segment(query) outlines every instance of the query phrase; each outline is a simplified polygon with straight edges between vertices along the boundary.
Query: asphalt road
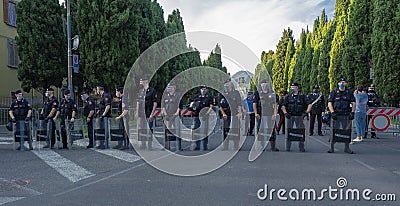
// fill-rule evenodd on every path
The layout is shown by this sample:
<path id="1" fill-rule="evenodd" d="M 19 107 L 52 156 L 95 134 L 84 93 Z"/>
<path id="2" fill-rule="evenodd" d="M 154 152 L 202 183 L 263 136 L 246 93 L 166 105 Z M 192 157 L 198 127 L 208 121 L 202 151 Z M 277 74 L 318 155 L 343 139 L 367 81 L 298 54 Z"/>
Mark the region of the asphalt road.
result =
<path id="1" fill-rule="evenodd" d="M 355 154 L 343 154 L 343 144 L 336 144 L 337 152 L 328 155 L 328 133 L 324 136 L 307 136 L 306 153 L 300 153 L 297 148 L 297 143 L 293 143 L 291 152 L 284 152 L 284 135 L 278 135 L 277 146 L 282 150 L 278 152 L 265 151 L 255 162 L 248 162 L 249 151 L 255 137 L 248 137 L 242 148 L 234 158 L 221 168 L 208 174 L 194 177 L 181 177 L 167 174 L 153 168 L 139 157 L 133 149 L 121 151 L 111 150 L 99 151 L 77 146 L 70 150 L 54 150 L 14 151 L 9 137 L 5 132 L 0 139 L 0 205 L 145 205 L 399 205 L 400 193 L 400 137 L 389 134 L 379 134 L 380 139 L 369 139 L 351 146 Z M 211 150 L 215 148 L 220 142 L 221 133 L 218 131 L 210 137 Z M 360 192 L 360 200 L 352 200 L 351 194 L 346 198 L 348 190 Z M 376 201 L 376 195 L 387 198 L 393 198 L 393 193 L 397 201 Z M 307 200 L 310 188 L 316 192 L 316 199 Z M 362 195 L 363 191 L 367 193 L 365 197 L 370 197 L 371 201 L 366 201 Z M 187 149 L 180 154 L 194 154 Z M 299 200 L 292 200 L 297 198 L 295 191 L 299 192 Z M 269 186 L 265 197 L 265 185 Z M 338 178 L 345 178 L 338 183 Z M 185 142 L 184 147 L 191 146 Z M 285 197 L 289 200 L 279 200 Z M 329 188 L 333 189 L 329 195 Z M 303 193 L 306 200 L 302 200 Z M 343 185 L 344 180 L 348 183 Z"/>

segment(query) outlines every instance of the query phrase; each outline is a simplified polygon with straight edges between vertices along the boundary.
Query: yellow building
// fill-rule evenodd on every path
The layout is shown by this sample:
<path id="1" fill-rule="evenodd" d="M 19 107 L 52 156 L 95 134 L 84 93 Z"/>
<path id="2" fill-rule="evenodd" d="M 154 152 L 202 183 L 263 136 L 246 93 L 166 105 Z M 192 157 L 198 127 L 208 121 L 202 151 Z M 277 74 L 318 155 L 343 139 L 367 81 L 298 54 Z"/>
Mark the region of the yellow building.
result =
<path id="1" fill-rule="evenodd" d="M 0 12 L 0 72 L 0 106 L 4 105 L 8 105 L 10 100 L 10 91 L 20 88 L 20 83 L 17 79 L 18 58 L 16 46 L 15 41 L 15 37 L 17 33 L 15 25 L 16 25 L 16 12 L 15 12 L 17 1 L 7 0 L 0 0 L 1 7 Z"/>
<path id="2" fill-rule="evenodd" d="M 17 78 L 17 72 L 19 60 L 18 55 L 17 47 L 15 39 L 17 35 L 16 20 L 16 4 L 21 0 L 0 0 L 0 19 L 1 17 L 0 24 L 0 107 L 6 107 L 10 105 L 11 99 L 11 92 L 17 89 L 21 89 L 21 82 Z M 33 95 L 35 92 L 31 92 L 28 94 L 24 94 L 25 98 L 32 102 Z M 41 95 L 36 92 L 34 103 L 38 103 L 41 102 Z"/>

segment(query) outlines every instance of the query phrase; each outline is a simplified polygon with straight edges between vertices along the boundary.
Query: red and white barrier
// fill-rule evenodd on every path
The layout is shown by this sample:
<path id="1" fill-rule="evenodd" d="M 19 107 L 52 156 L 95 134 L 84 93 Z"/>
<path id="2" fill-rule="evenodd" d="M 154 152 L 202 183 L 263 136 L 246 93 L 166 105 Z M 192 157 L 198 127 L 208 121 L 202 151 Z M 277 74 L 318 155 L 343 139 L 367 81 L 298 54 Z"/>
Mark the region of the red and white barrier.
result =
<path id="1" fill-rule="evenodd" d="M 382 108 L 377 107 L 379 108 L 368 108 L 367 113 L 369 115 L 386 114 L 384 115 L 391 116 L 399 116 L 400 114 L 400 108 L 386 108 L 380 107 Z"/>
<path id="2" fill-rule="evenodd" d="M 184 109 L 181 111 L 181 115 L 184 116 L 191 116 L 193 112 L 188 110 L 189 109 Z M 156 109 L 153 116 L 156 117 L 162 116 L 161 115 L 161 109 Z"/>

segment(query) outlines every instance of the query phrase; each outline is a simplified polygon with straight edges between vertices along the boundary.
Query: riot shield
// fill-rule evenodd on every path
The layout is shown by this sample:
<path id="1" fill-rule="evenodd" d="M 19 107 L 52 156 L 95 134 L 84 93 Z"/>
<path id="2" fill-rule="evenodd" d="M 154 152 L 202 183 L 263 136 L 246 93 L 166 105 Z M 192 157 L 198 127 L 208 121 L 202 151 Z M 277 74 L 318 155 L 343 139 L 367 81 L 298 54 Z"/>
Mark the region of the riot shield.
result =
<path id="1" fill-rule="evenodd" d="M 71 149 L 73 145 L 73 142 L 79 140 L 84 139 L 84 134 L 83 129 L 84 123 L 82 119 L 75 119 L 75 121 L 71 123 L 70 121 L 66 120 L 67 139 L 70 146 Z"/>
<path id="2" fill-rule="evenodd" d="M 304 142 L 305 140 L 305 135 L 306 121 L 305 121 L 303 116 L 291 116 L 290 120 L 286 118 L 285 122 L 286 126 L 286 139 L 287 141 L 291 141 Z"/>
<path id="3" fill-rule="evenodd" d="M 24 145 L 25 141 L 29 142 L 31 141 L 29 127 L 29 122 L 21 121 L 17 121 L 17 122 L 13 124 L 13 133 L 14 139 L 13 137 L 14 145 L 14 151 L 17 147 L 17 143 L 20 143 L 21 147 L 20 148 L 21 151 L 24 151 L 25 149 Z"/>
<path id="4" fill-rule="evenodd" d="M 95 141 L 93 143 L 94 145 L 96 140 L 101 141 L 105 141 L 105 147 L 108 148 L 109 144 L 109 122 L 107 117 L 103 117 L 105 118 L 94 118 L 93 120 L 94 126 L 93 124 L 94 130 L 94 139 Z"/>
<path id="5" fill-rule="evenodd" d="M 125 146 L 126 146 L 126 141 L 127 136 L 126 135 L 124 123 L 123 119 L 115 120 L 114 118 L 110 118 L 109 120 L 110 134 L 110 139 L 111 143 L 117 141 L 123 141 Z"/>
<path id="6" fill-rule="evenodd" d="M 351 142 L 352 122 L 349 118 L 348 116 L 340 115 L 341 116 L 337 116 L 337 120 L 331 120 L 331 130 L 332 138 L 333 142 Z"/>
<path id="7" fill-rule="evenodd" d="M 165 143 L 165 147 L 166 149 L 170 149 L 170 142 L 172 141 L 176 141 L 176 146 L 177 150 L 180 150 L 181 148 L 180 129 L 180 124 L 181 120 L 180 120 L 179 116 L 171 115 L 170 116 L 166 116 L 164 119 L 164 129 Z"/>
<path id="8" fill-rule="evenodd" d="M 139 117 L 137 121 L 138 140 L 139 141 L 152 141 L 153 136 L 152 135 L 151 128 L 150 130 L 148 123 L 149 125 L 147 118 L 143 117 Z M 153 120 L 152 124 L 154 124 L 155 120 Z"/>

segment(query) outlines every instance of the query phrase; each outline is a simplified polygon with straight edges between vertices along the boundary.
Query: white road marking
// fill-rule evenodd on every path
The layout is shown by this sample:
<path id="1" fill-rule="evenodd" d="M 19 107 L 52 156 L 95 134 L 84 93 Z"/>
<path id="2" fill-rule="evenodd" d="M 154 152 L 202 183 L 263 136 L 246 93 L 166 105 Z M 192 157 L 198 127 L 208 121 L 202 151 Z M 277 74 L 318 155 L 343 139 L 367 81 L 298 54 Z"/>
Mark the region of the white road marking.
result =
<path id="1" fill-rule="evenodd" d="M 399 175 L 400 177 L 400 171 L 393 171 L 393 173 Z"/>
<path id="2" fill-rule="evenodd" d="M 100 150 L 96 149 L 91 149 L 102 154 L 116 158 L 127 162 L 132 163 L 137 161 L 141 159 L 139 156 L 135 155 L 125 152 L 119 150 L 111 149 Z"/>
<path id="3" fill-rule="evenodd" d="M 20 200 L 26 197 L 0 197 L 0 205 L 2 205 L 12 202 Z"/>
<path id="4" fill-rule="evenodd" d="M 36 151 L 38 150 L 33 150 L 32 152 L 41 159 L 45 161 L 46 164 L 53 168 L 59 173 L 63 176 L 65 177 L 72 182 L 77 182 L 81 180 L 86 179 L 96 175 L 91 172 L 74 163 L 67 159 L 61 156 L 57 153 L 51 150 L 44 150 Z"/>
<path id="5" fill-rule="evenodd" d="M 375 168 L 357 159 L 355 159 L 353 160 L 360 164 L 371 170 L 375 170 Z"/>

